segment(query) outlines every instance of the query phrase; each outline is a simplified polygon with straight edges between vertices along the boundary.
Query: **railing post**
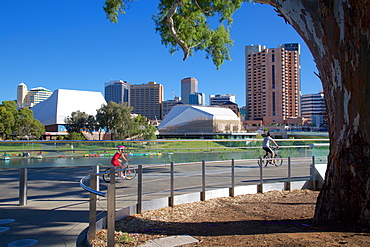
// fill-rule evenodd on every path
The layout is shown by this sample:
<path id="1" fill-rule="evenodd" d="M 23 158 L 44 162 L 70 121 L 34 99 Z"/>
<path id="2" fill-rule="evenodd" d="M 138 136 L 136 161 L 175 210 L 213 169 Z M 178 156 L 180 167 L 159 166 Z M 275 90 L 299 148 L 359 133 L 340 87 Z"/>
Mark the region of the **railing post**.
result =
<path id="1" fill-rule="evenodd" d="M 115 213 L 116 206 L 115 203 L 115 174 L 116 170 L 115 169 L 111 169 L 110 174 L 110 182 L 108 186 L 107 197 L 107 239 L 108 247 L 114 247 L 115 243 L 114 244 L 115 228 L 115 218 L 116 220 Z"/>
<path id="2" fill-rule="evenodd" d="M 316 178 L 316 174 L 317 172 L 315 166 L 315 156 L 312 156 L 312 163 L 311 172 L 312 188 L 313 190 L 317 190 Z"/>
<path id="3" fill-rule="evenodd" d="M 100 167 L 101 166 L 97 165 L 93 167 L 93 173 L 96 174 L 100 172 Z M 100 191 L 100 181 L 97 177 L 96 184 L 96 188 L 92 188 L 95 189 L 96 191 Z M 97 201 L 99 198 L 99 196 L 97 196 Z"/>
<path id="4" fill-rule="evenodd" d="M 27 185 L 28 177 L 27 168 L 20 168 L 20 172 L 19 189 L 19 205 L 22 206 L 27 205 Z"/>
<path id="5" fill-rule="evenodd" d="M 235 190 L 235 163 L 233 158 L 231 161 L 231 187 L 229 191 L 229 195 L 230 197 L 234 197 L 235 195 L 234 188 Z"/>
<path id="6" fill-rule="evenodd" d="M 288 159 L 288 181 L 286 182 L 285 183 L 284 189 L 287 190 L 289 190 L 290 192 L 291 188 L 291 160 L 289 156 Z"/>
<path id="7" fill-rule="evenodd" d="M 259 162 L 260 172 L 260 184 L 257 185 L 257 193 L 263 193 L 263 170 L 262 159 L 261 157 Z"/>
<path id="8" fill-rule="evenodd" d="M 89 223 L 88 238 L 89 240 L 95 237 L 96 233 L 96 211 L 97 195 L 94 193 L 90 193 L 89 214 Z M 98 182 L 97 175 L 95 174 L 90 174 L 90 188 L 92 188 L 94 190 L 98 190 Z"/>
<path id="9" fill-rule="evenodd" d="M 170 194 L 169 201 L 168 203 L 170 207 L 173 207 L 174 205 L 174 164 L 175 163 L 171 162 L 170 167 Z"/>
<path id="10" fill-rule="evenodd" d="M 200 195 L 200 199 L 201 201 L 205 201 L 206 186 L 205 183 L 206 185 L 205 172 L 205 162 L 206 161 L 202 160 L 202 190 Z"/>
<path id="11" fill-rule="evenodd" d="M 138 184 L 137 201 L 137 213 L 140 214 L 142 213 L 142 174 L 143 172 L 142 165 L 138 165 Z"/>

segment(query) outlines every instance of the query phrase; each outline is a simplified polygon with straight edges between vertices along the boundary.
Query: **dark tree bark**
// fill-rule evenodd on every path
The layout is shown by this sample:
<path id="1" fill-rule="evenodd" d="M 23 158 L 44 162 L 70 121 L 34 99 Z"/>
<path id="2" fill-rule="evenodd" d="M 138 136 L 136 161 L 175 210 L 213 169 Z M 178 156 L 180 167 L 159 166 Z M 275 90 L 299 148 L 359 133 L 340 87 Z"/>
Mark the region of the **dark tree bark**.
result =
<path id="1" fill-rule="evenodd" d="M 370 0 L 282 0 L 262 1 L 256 0 L 258 2 L 272 5 L 288 21 L 304 40 L 312 53 L 318 69 L 323 86 L 329 119 L 330 152 L 324 185 L 318 198 L 314 220 L 318 224 L 335 224 L 339 222 L 370 227 L 370 221 L 370 69 Z"/>

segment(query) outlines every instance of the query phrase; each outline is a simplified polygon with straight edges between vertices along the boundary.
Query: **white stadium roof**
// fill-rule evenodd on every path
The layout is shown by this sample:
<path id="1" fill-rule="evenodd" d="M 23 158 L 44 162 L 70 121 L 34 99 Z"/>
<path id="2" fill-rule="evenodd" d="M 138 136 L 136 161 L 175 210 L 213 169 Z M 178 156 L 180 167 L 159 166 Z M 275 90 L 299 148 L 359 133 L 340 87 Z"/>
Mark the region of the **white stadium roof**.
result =
<path id="1" fill-rule="evenodd" d="M 102 105 L 107 103 L 106 102 L 101 92 L 87 91 L 76 90 L 58 89 L 47 99 L 31 108 L 34 114 L 35 119 L 39 120 L 43 125 L 47 126 L 56 124 L 61 125 L 65 124 L 64 120 L 68 116 L 70 116 L 72 112 L 78 111 L 84 112 L 89 115 L 96 115 L 96 110 L 101 108 Z"/>
<path id="2" fill-rule="evenodd" d="M 171 110 L 166 116 L 158 127 L 158 129 L 166 129 L 172 126 L 176 126 L 183 125 L 192 121 L 197 120 L 233 120 L 240 121 L 239 117 L 229 108 L 217 107 L 211 107 L 188 105 L 175 105 Z"/>

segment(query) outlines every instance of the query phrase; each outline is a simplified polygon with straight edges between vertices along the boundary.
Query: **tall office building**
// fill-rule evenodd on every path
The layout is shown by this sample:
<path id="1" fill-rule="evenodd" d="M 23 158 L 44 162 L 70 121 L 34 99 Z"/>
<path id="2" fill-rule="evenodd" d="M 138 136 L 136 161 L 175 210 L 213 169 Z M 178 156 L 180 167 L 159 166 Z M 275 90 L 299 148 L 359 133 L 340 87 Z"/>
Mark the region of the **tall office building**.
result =
<path id="1" fill-rule="evenodd" d="M 245 50 L 246 60 L 246 120 L 251 122 L 255 121 L 260 122 L 264 125 L 273 124 L 287 124 L 300 121 L 300 47 L 298 43 L 287 44 L 279 45 L 278 48 L 268 49 L 264 46 L 258 45 L 246 46 Z"/>
<path id="2" fill-rule="evenodd" d="M 326 113 L 326 109 L 323 90 L 316 94 L 310 94 L 302 95 L 301 98 L 301 115 L 308 120 L 308 124 L 309 124 L 315 127 L 319 127 L 324 125 L 324 116 Z"/>
<path id="3" fill-rule="evenodd" d="M 189 103 L 190 105 L 194 105 L 205 106 L 206 105 L 205 100 L 205 94 L 203 93 L 196 92 L 189 95 Z"/>
<path id="4" fill-rule="evenodd" d="M 156 120 L 161 119 L 162 115 L 161 105 L 163 100 L 164 94 L 164 90 L 163 85 L 159 84 L 155 82 L 149 82 L 148 84 L 130 85 L 130 106 L 133 107 L 133 113 L 142 115 L 146 117 L 151 120 Z"/>
<path id="5" fill-rule="evenodd" d="M 236 101 L 236 99 L 235 94 L 221 94 L 217 95 L 210 95 L 209 98 L 209 105 L 212 106 L 217 106 L 227 102 L 230 102 L 235 103 Z"/>
<path id="6" fill-rule="evenodd" d="M 129 91 L 130 87 L 130 83 L 125 81 L 119 80 L 111 80 L 110 82 L 106 83 L 105 84 L 105 98 L 106 102 L 108 102 L 112 101 L 119 104 L 125 102 L 129 103 L 130 101 L 130 95 Z"/>
<path id="7" fill-rule="evenodd" d="M 189 95 L 198 92 L 198 82 L 195 78 L 189 77 L 181 80 L 181 98 L 183 103 L 185 104 L 189 104 Z"/>
<path id="8" fill-rule="evenodd" d="M 28 108 L 32 107 L 41 102 L 47 99 L 52 95 L 51 91 L 42 87 L 40 87 L 34 88 L 29 91 L 28 92 L 27 87 L 24 83 L 20 83 L 17 88 L 17 107 L 20 108 Z"/>

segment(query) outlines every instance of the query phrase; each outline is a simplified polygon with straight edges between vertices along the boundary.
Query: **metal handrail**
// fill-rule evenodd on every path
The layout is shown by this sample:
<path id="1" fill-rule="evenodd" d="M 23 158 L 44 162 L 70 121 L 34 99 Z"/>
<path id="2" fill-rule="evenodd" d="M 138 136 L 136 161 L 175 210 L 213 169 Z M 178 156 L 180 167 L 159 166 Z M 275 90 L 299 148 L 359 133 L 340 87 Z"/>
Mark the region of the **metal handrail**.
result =
<path id="1" fill-rule="evenodd" d="M 100 176 L 106 174 L 107 174 L 111 171 L 106 171 L 108 172 L 93 173 L 95 174 L 88 175 L 80 179 L 80 186 L 85 190 L 96 195 L 106 197 L 106 193 L 92 189 L 84 184 L 85 180 L 89 179 L 92 175 Z M 156 164 L 152 165 L 146 166 L 143 168 L 163 167 L 171 166 L 171 164 Z M 174 164 L 175 166 L 178 165 L 183 165 L 198 164 L 196 163 L 200 164 L 203 162 L 186 162 L 182 163 Z M 294 158 L 291 160 L 297 160 L 310 159 L 312 158 L 306 157 L 300 157 L 298 158 Z M 222 160 L 218 161 L 207 161 L 207 163 L 218 163 L 225 162 L 225 160 Z M 258 158 L 254 159 L 247 159 L 258 162 L 261 160 Z M 246 159 L 241 159 L 239 160 L 234 160 L 234 162 L 244 161 Z M 115 171 L 123 171 L 128 168 L 124 168 L 122 169 L 118 169 Z M 282 158 L 282 160 L 289 160 L 289 156 L 288 158 Z M 133 167 L 130 169 L 139 169 L 137 168 L 133 168 Z"/>
<path id="2" fill-rule="evenodd" d="M 97 195 L 101 196 L 106 197 L 106 193 L 105 193 L 92 189 L 84 184 L 84 182 L 85 180 L 90 178 L 90 175 L 89 175 L 87 176 L 86 176 L 82 178 L 81 178 L 80 182 L 80 186 L 85 190 L 96 195 Z M 100 173 L 96 174 L 97 175 Z"/>
<path id="3" fill-rule="evenodd" d="M 84 184 L 84 181 L 90 178 L 92 176 L 90 175 L 94 175 L 98 176 L 110 173 L 110 171 L 105 171 L 107 172 L 93 173 L 95 174 L 88 175 L 80 179 L 80 186 L 85 190 L 89 192 L 97 195 L 100 196 L 106 197 L 106 193 L 99 191 L 93 189 L 89 187 Z M 117 172 L 127 170 L 127 168 L 122 168 L 124 169 L 116 169 Z M 129 168 L 132 169 L 138 169 L 136 168 Z"/>

